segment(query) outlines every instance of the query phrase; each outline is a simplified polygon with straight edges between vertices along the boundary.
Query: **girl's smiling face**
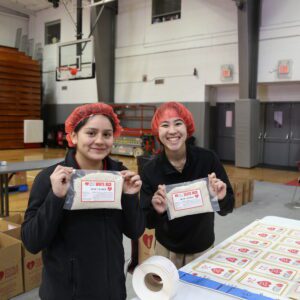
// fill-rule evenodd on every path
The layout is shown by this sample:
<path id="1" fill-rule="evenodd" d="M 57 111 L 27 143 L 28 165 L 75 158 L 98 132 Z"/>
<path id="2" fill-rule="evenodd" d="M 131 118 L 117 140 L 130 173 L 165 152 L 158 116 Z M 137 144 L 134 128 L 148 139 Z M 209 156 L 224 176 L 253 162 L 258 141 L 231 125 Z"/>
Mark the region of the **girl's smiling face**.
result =
<path id="1" fill-rule="evenodd" d="M 80 128 L 78 132 L 72 132 L 71 137 L 72 142 L 76 147 L 76 159 L 79 161 L 98 162 L 103 160 L 111 151 L 114 140 L 113 135 L 113 127 L 111 121 L 106 116 L 102 115 L 94 115 Z"/>
<path id="2" fill-rule="evenodd" d="M 158 135 L 159 139 L 166 149 L 166 150 L 173 151 L 179 151 L 185 149 L 185 144 L 187 137 L 187 128 L 183 120 L 177 117 L 172 117 L 161 122 L 158 129 Z"/>

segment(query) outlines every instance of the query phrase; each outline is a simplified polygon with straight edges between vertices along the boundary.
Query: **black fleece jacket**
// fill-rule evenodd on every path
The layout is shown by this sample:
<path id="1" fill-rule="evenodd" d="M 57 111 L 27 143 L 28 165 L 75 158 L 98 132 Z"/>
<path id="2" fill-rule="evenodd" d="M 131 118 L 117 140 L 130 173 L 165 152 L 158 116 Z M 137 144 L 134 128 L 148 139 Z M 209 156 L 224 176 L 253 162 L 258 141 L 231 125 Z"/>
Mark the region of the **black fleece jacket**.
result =
<path id="1" fill-rule="evenodd" d="M 100 300 L 121 300 L 126 299 L 126 294 L 124 270 L 124 251 L 122 242 L 123 233 L 131 239 L 137 239 L 144 232 L 144 216 L 138 200 L 138 195 L 122 194 L 122 210 L 103 209 L 79 210 L 63 210 L 64 199 L 56 197 L 52 192 L 50 178 L 56 165 L 44 170 L 36 177 L 30 195 L 28 207 L 25 214 L 25 220 L 22 226 L 22 241 L 29 252 L 36 253 L 42 250 L 43 264 L 44 264 L 40 294 L 41 300 Z M 74 151 L 70 150 L 61 165 L 79 168 L 74 158 Z M 114 170 L 118 171 L 126 169 L 122 164 L 106 157 L 107 170 Z"/>
<path id="2" fill-rule="evenodd" d="M 152 198 L 157 189 L 159 184 L 174 184 L 198 179 L 206 177 L 211 173 L 215 172 L 217 177 L 227 184 L 227 196 L 221 201 L 219 201 L 220 209 L 219 214 L 223 216 L 233 211 L 234 201 L 233 191 L 224 168 L 215 154 L 211 151 L 198 147 L 187 145 L 187 159 L 182 173 L 178 172 L 169 162 L 164 152 L 158 155 L 153 159 L 146 163 L 141 173 L 143 183 L 140 197 L 142 206 L 146 215 L 147 221 L 146 227 L 151 228 L 155 228 L 156 239 L 165 247 L 171 251 L 178 253 L 191 254 L 204 251 L 213 245 L 215 239 L 214 230 L 214 213 L 206 213 L 182 217 L 169 221 L 166 213 L 159 215 L 154 209 L 151 203 Z"/>

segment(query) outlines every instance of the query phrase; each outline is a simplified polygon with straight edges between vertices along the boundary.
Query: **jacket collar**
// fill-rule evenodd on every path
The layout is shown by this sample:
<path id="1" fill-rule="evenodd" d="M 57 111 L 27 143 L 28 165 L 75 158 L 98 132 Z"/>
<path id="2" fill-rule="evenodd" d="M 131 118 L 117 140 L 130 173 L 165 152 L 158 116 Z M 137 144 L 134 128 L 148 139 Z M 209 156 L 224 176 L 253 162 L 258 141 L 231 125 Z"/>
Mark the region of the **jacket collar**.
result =
<path id="1" fill-rule="evenodd" d="M 159 163 L 160 163 L 165 174 L 175 174 L 180 173 L 179 171 L 175 169 L 169 161 L 164 150 L 163 150 L 160 155 L 159 158 Z M 186 162 L 183 171 L 191 164 L 191 157 L 190 153 L 191 153 L 190 145 L 186 144 Z"/>

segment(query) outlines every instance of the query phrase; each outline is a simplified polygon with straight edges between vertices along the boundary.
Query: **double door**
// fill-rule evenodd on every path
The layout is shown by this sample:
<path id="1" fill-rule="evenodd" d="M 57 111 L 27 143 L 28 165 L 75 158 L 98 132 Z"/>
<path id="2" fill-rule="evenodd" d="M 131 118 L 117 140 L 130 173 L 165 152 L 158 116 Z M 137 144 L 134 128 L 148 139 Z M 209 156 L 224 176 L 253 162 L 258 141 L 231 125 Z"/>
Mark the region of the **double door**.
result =
<path id="1" fill-rule="evenodd" d="M 260 131 L 258 135 L 257 140 L 259 147 L 259 162 L 264 165 L 283 167 L 296 167 L 296 162 L 300 160 L 300 102 L 289 103 L 262 103 L 260 111 Z M 216 140 L 216 150 L 221 160 L 235 162 L 235 110 L 234 103 L 218 103 L 216 113 L 217 113 Z"/>
<path id="2" fill-rule="evenodd" d="M 296 167 L 296 162 L 300 160 L 300 103 L 268 103 L 264 105 L 261 116 L 261 130 L 258 137 L 260 152 L 260 162 L 266 165 L 280 166 L 285 167 Z"/>

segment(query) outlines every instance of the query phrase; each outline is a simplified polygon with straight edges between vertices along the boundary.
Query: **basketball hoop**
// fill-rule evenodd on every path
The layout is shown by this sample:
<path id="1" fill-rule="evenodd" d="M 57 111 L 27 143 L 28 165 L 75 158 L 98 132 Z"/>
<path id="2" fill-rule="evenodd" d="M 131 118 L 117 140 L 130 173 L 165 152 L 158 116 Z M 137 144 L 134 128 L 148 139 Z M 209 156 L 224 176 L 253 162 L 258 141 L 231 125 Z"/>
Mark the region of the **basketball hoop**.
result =
<path id="1" fill-rule="evenodd" d="M 57 80 L 61 81 L 68 80 L 73 78 L 77 75 L 78 71 L 79 70 L 75 67 L 63 66 L 65 67 L 58 67 L 56 68 Z"/>

